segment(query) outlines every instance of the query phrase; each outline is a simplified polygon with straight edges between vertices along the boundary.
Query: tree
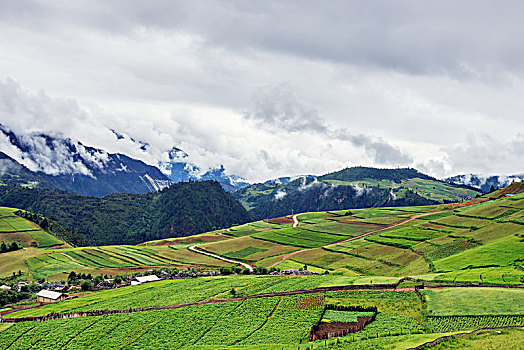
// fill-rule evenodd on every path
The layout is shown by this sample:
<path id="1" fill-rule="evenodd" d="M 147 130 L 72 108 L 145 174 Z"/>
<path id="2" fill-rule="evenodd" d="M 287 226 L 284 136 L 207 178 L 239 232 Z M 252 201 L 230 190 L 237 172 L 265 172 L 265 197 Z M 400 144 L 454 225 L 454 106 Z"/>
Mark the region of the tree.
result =
<path id="1" fill-rule="evenodd" d="M 97 275 L 94 279 L 94 284 L 95 286 L 104 281 L 104 279 L 102 275 Z"/>
<path id="2" fill-rule="evenodd" d="M 9 248 L 10 251 L 15 251 L 19 249 L 20 249 L 17 243 L 16 242 L 12 242 L 10 246 L 10 250 Z"/>
<path id="3" fill-rule="evenodd" d="M 73 282 L 77 280 L 77 274 L 73 271 L 72 270 L 68 277 L 68 281 L 69 281 Z"/>
<path id="4" fill-rule="evenodd" d="M 117 284 L 121 284 L 122 282 L 122 277 L 120 276 L 116 276 L 114 279 L 114 283 Z"/>
<path id="5" fill-rule="evenodd" d="M 2 242 L 2 244 L 0 246 L 0 252 L 2 252 L 2 253 L 7 251 L 7 247 L 5 243 L 6 242 Z"/>
<path id="6" fill-rule="evenodd" d="M 86 280 L 82 282 L 81 287 L 82 291 L 88 291 L 92 289 L 93 285 L 90 281 L 88 281 Z"/>
<path id="7" fill-rule="evenodd" d="M 230 292 L 234 298 L 236 296 L 236 292 L 235 288 L 232 288 L 230 291 Z"/>

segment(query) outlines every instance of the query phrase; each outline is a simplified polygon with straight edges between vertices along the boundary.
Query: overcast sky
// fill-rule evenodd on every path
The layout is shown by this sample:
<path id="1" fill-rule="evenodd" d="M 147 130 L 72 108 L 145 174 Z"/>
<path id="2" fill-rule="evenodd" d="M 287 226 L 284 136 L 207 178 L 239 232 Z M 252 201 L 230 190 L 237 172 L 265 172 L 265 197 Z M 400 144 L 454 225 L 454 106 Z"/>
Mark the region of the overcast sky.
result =
<path id="1" fill-rule="evenodd" d="M 437 177 L 466 173 L 509 174 L 524 172 L 524 30 L 523 1 L 249 1 L 106 1 L 42 1 L 6 0 L 0 2 L 0 121 L 18 132 L 45 131 L 79 139 L 84 144 L 127 154 L 153 164 L 167 158 L 167 151 L 175 145 L 188 153 L 191 161 L 203 168 L 223 164 L 228 172 L 256 181 L 287 175 L 323 173 L 357 165 L 387 167 L 410 166 Z M 149 144 L 146 153 L 129 138 Z M 118 141 L 109 128 L 129 136 Z"/>

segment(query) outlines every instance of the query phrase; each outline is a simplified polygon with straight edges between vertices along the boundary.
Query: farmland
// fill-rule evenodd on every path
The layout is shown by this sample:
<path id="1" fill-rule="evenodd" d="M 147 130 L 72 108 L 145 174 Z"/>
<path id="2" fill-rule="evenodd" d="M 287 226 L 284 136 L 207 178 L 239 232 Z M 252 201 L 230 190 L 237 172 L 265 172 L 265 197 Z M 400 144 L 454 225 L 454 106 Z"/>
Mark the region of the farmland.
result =
<path id="1" fill-rule="evenodd" d="M 518 267 L 522 265 L 522 237 L 524 226 L 517 221 L 523 210 L 518 206 L 522 200 L 522 195 L 492 200 L 483 199 L 456 205 L 447 204 L 418 207 L 375 208 L 303 213 L 298 216 L 299 227 L 291 227 L 292 221 L 289 217 L 260 221 L 189 237 L 158 240 L 135 246 L 106 246 L 56 249 L 28 247 L 23 258 L 2 266 L 1 273 L 6 276 L 19 270 L 26 272 L 30 267 L 35 277 L 59 280 L 70 270 L 93 273 L 101 272 L 110 274 L 131 273 L 148 267 L 215 268 L 231 265 L 224 261 L 188 250 L 191 245 L 198 245 L 199 249 L 231 259 L 259 266 L 285 268 L 307 265 L 318 272 L 322 271 L 349 276 L 402 276 L 421 276 L 428 280 L 491 283 L 519 283 L 524 276 L 524 271 Z M 4 209 L 4 216 L 13 215 L 12 210 Z M 290 253 L 293 263 L 284 263 Z M 42 231 L 34 229 L 34 235 Z"/>
<path id="2" fill-rule="evenodd" d="M 472 283 L 522 287 L 524 282 L 524 227 L 520 222 L 524 194 L 492 200 L 480 199 L 471 202 L 415 207 L 356 209 L 298 214 L 299 227 L 292 227 L 293 220 L 289 217 L 260 221 L 188 237 L 162 239 L 137 245 L 117 245 L 90 247 L 41 246 L 0 254 L 1 270 L 5 277 L 20 269 L 24 278 L 30 270 L 32 279 L 61 280 L 71 271 L 99 274 L 130 274 L 153 268 L 216 269 L 232 264 L 188 249 L 196 245 L 200 250 L 252 265 L 290 270 L 308 269 L 320 275 L 300 276 L 221 276 L 168 280 L 102 291 L 54 304 L 13 312 L 8 316 L 18 318 L 77 312 L 114 311 L 141 308 L 161 308 L 153 310 L 37 322 L 26 321 L 14 324 L 0 324 L 0 343 L 13 348 L 85 348 L 177 348 L 216 349 L 221 348 L 282 349 L 363 348 L 416 346 L 444 335 L 487 327 L 507 327 L 524 326 L 524 296 L 522 288 L 471 287 L 466 285 L 447 288 L 432 288 L 440 283 Z M 335 339 L 309 342 L 309 330 L 318 322 L 326 304 L 379 309 L 376 319 L 359 332 Z M 352 322 L 357 315 L 326 312 L 323 317 L 326 322 Z M 395 283 L 405 276 L 413 278 L 386 290 L 359 290 L 359 286 Z M 14 229 L 3 234 L 28 234 Z M 3 215 L 8 218 L 15 214 L 4 208 Z M 338 289 L 352 284 L 357 290 Z M 414 284 L 421 288 L 419 294 L 413 288 Z M 23 228 L 23 223 L 18 220 L 17 229 Z M 37 226 L 31 233 L 42 232 Z M 290 296 L 289 291 L 303 291 Z M 315 288 L 336 287 L 320 291 Z"/>
<path id="3" fill-rule="evenodd" d="M 521 309 L 514 309 L 514 315 L 504 315 L 512 305 L 517 307 L 523 292 L 505 298 L 514 291 L 479 288 L 472 291 L 484 301 L 481 306 L 469 305 L 482 311 L 482 305 L 489 305 L 488 315 L 448 315 L 425 317 L 425 309 L 419 296 L 414 291 L 336 291 L 282 296 L 276 295 L 243 300 L 233 299 L 216 303 L 190 305 L 179 308 L 36 322 L 20 322 L 0 328 L 0 349 L 36 347 L 41 348 L 61 347 L 71 349 L 88 347 L 99 348 L 183 348 L 206 349 L 222 348 L 283 349 L 329 348 L 344 344 L 344 348 L 370 346 L 380 344 L 387 346 L 397 343 L 418 345 L 442 336 L 442 332 L 468 330 L 483 327 L 524 325 L 524 314 Z M 102 292 L 45 307 L 18 312 L 9 316 L 16 317 L 61 312 L 116 309 L 152 306 L 164 306 L 232 297 L 226 292 L 233 285 L 245 295 L 269 291 L 290 290 L 326 283 L 320 281 L 321 276 L 311 281 L 303 277 L 247 277 L 206 278 L 198 280 L 161 281 Z M 319 318 L 326 303 L 378 308 L 378 314 L 375 320 L 361 331 L 339 339 L 309 342 L 309 329 Z M 443 308 L 466 302 L 463 287 L 424 291 L 439 294 L 428 301 L 430 310 L 444 299 Z M 326 322 L 350 322 L 361 313 L 326 312 L 323 317 Z M 506 304 L 492 303 L 496 297 L 511 300 Z"/>

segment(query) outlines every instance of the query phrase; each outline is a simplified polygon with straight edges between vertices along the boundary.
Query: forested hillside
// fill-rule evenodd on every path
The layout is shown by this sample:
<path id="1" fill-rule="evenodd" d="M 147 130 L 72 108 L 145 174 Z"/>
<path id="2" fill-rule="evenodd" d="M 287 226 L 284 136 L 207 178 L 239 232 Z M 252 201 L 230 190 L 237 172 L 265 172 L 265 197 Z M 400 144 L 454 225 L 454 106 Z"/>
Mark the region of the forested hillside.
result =
<path id="1" fill-rule="evenodd" d="M 389 206 L 427 205 L 470 200 L 481 192 L 467 186 L 445 183 L 411 168 L 389 169 L 381 169 L 365 167 L 353 167 L 316 177 L 302 177 L 285 184 L 275 182 L 271 183 L 255 184 L 233 193 L 256 219 L 271 218 L 301 212 Z"/>
<path id="2" fill-rule="evenodd" d="M 168 188 L 156 193 L 137 194 L 121 193 L 108 195 L 102 198 L 82 196 L 75 194 L 36 188 L 31 189 L 14 186 L 0 186 L 0 205 L 27 210 L 48 217 L 74 232 L 81 234 L 88 245 L 129 244 L 135 244 L 154 239 L 184 236 L 248 222 L 251 218 L 243 207 L 215 181 L 206 181 L 202 182 L 187 182 L 175 184 Z"/>

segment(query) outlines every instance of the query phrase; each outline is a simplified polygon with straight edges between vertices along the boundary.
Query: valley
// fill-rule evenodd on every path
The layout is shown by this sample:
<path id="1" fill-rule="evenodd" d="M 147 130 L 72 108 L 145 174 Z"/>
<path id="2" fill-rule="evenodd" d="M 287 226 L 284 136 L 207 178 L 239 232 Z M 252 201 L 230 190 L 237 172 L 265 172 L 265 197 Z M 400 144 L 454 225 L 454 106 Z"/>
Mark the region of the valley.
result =
<path id="1" fill-rule="evenodd" d="M 515 326 L 524 326 L 524 220 L 524 194 L 521 186 L 513 186 L 469 201 L 422 206 L 390 207 L 309 212 L 253 222 L 185 237 L 159 239 L 134 245 L 110 245 L 74 247 L 44 231 L 37 225 L 16 215 L 16 209 L 2 208 L 2 237 L 6 242 L 19 242 L 23 248 L 16 251 L 0 254 L 0 275 L 7 284 L 14 274 L 21 274 L 12 280 L 44 280 L 64 283 L 70 273 L 115 276 L 129 276 L 174 271 L 187 271 L 187 277 L 205 270 L 213 276 L 190 278 L 176 278 L 87 293 L 67 292 L 81 297 L 34 308 L 21 305 L 4 312 L 0 326 L 0 348 L 52 347 L 79 348 L 137 347 L 215 349 L 293 349 L 410 348 L 458 334 L 465 343 L 487 335 L 481 333 L 467 334 L 482 327 L 502 329 L 490 342 L 508 335 L 521 337 Z M 314 324 L 333 326 L 323 314 L 343 319 L 355 311 L 325 311 L 328 306 L 377 308 L 376 318 L 362 330 L 339 337 L 313 340 Z M 289 275 L 281 275 L 278 271 L 291 271 Z M 55 334 L 51 339 L 42 335 Z"/>

